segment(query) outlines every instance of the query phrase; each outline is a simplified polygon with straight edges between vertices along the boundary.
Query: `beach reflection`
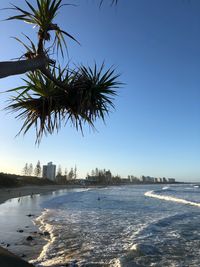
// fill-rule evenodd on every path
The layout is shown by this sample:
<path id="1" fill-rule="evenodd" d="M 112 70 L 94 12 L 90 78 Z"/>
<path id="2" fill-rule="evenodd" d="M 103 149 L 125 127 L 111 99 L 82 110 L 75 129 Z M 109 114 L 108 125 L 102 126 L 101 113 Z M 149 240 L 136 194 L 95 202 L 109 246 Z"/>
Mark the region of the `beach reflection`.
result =
<path id="1" fill-rule="evenodd" d="M 28 245 L 27 244 L 26 238 L 31 235 L 38 233 L 39 234 L 38 228 L 33 224 L 33 220 L 41 214 L 42 210 L 42 203 L 51 199 L 57 196 L 65 194 L 69 190 L 65 189 L 66 190 L 59 190 L 54 192 L 50 192 L 42 194 L 33 194 L 26 196 L 21 196 L 21 193 L 17 198 L 9 199 L 4 203 L 0 205 L 0 246 L 4 247 L 8 249 L 12 252 L 18 255 L 24 254 L 24 252 L 26 249 L 24 245 Z M 36 243 L 38 242 L 34 242 L 34 250 Z M 30 249 L 31 249 L 30 244 L 28 243 Z"/>

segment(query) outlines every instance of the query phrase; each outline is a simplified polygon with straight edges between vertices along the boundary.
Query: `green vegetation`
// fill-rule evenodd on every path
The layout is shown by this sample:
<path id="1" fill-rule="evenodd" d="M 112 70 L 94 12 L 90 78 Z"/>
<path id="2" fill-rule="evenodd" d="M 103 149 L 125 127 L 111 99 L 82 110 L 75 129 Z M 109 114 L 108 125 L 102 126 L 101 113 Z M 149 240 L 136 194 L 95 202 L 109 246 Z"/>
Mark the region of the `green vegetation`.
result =
<path id="1" fill-rule="evenodd" d="M 86 178 L 86 184 L 107 185 L 111 184 L 109 185 L 121 184 L 123 183 L 123 179 L 118 175 L 117 176 L 113 176 L 110 170 L 101 169 L 95 168 L 95 170 L 92 170 L 90 175 L 88 174 Z"/>
<path id="2" fill-rule="evenodd" d="M 13 93 L 7 109 L 16 114 L 16 117 L 23 120 L 23 124 L 19 133 L 26 134 L 31 127 L 35 128 L 36 136 L 36 143 L 39 144 L 43 135 L 52 134 L 57 131 L 68 122 L 77 130 L 83 131 L 83 127 L 85 124 L 95 129 L 94 123 L 99 119 L 105 121 L 105 118 L 114 107 L 113 99 L 117 94 L 117 89 L 121 84 L 118 80 L 119 76 L 112 67 L 105 69 L 104 64 L 99 67 L 95 64 L 92 68 L 88 66 L 73 64 L 76 68 L 71 68 L 66 60 L 63 66 L 60 64 L 59 59 L 65 59 L 67 52 L 66 40 L 69 38 L 79 44 L 79 42 L 69 33 L 61 29 L 60 25 L 56 24 L 55 20 L 61 9 L 70 5 L 61 0 L 46 0 L 26 1 L 27 7 L 25 10 L 13 4 L 9 9 L 16 14 L 6 19 L 10 21 L 16 20 L 31 24 L 37 27 L 37 39 L 36 44 L 30 36 L 23 35 L 25 41 L 16 36 L 15 39 L 23 45 L 24 52 L 19 61 L 15 62 L 0 62 L 0 78 L 27 72 L 26 76 L 23 80 L 23 85 L 7 91 Z M 110 0 L 110 4 L 116 4 L 118 0 Z M 104 1 L 100 0 L 100 7 Z"/>
<path id="3" fill-rule="evenodd" d="M 33 165 L 31 162 L 30 164 L 26 163 L 22 171 L 22 174 L 25 176 L 32 176 L 34 172 L 34 176 L 39 177 L 41 177 L 42 171 L 41 165 L 39 159 L 34 169 L 33 171 Z"/>
<path id="4" fill-rule="evenodd" d="M 69 172 L 68 172 L 66 168 L 65 169 L 64 174 L 62 174 L 62 168 L 60 164 L 58 167 L 58 168 L 56 176 L 56 182 L 60 184 L 70 184 L 77 183 L 76 178 L 77 180 L 77 169 L 76 164 L 74 168 L 71 168 Z"/>
<path id="5" fill-rule="evenodd" d="M 34 185 L 50 185 L 55 184 L 54 182 L 47 179 L 41 179 L 37 177 L 29 176 L 23 176 L 12 174 L 0 173 L 0 187 L 15 187 L 19 186 Z"/>

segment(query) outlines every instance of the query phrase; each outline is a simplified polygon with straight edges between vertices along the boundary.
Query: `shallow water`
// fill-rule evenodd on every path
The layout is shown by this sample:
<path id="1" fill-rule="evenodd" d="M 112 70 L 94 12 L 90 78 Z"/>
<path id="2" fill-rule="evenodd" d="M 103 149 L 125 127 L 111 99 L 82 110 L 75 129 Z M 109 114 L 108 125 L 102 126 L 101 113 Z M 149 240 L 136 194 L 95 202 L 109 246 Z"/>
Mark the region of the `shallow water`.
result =
<path id="1" fill-rule="evenodd" d="M 12 204 L 15 209 L 14 214 L 22 208 L 24 218 L 29 213 L 35 213 L 34 221 L 41 231 L 48 231 L 50 236 L 39 257 L 31 261 L 40 266 L 63 266 L 70 262 L 72 266 L 91 266 L 123 266 L 127 267 L 141 266 L 177 266 L 181 267 L 192 266 L 200 266 L 200 188 L 193 185 L 172 185 L 168 186 L 156 185 L 128 185 L 130 186 L 100 188 L 86 190 L 82 189 L 78 190 L 63 191 L 53 195 L 40 196 L 36 196 L 36 199 L 25 200 L 20 203 L 16 201 L 8 203 Z M 5 220 L 0 219 L 0 223 L 3 227 L 4 234 L 6 230 Z M 2 204 L 0 207 L 0 214 L 2 214 Z M 29 222 L 25 221 L 24 226 Z M 13 229 L 16 231 L 16 224 Z"/>
<path id="2" fill-rule="evenodd" d="M 19 256 L 26 255 L 25 260 L 29 260 L 39 254 L 43 246 L 46 242 L 39 234 L 38 227 L 32 223 L 34 219 L 41 215 L 42 211 L 42 203 L 56 197 L 57 196 L 62 195 L 66 192 L 70 192 L 70 190 L 60 190 L 50 193 L 46 193 L 42 195 L 38 194 L 34 194 L 33 196 L 27 196 L 15 198 L 11 199 L 0 205 L 0 245 L 8 249 L 12 252 Z M 27 242 L 26 238 L 31 235 L 35 239 L 31 242 Z M 20 229 L 24 232 L 19 232 Z M 33 216 L 26 216 L 31 214 Z"/>
<path id="3" fill-rule="evenodd" d="M 133 186 L 113 187 L 77 192 L 72 192 L 43 203 L 44 212 L 37 220 L 38 225 L 51 233 L 51 241 L 47 245 L 36 262 L 45 266 L 57 265 L 65 263 L 77 261 L 78 265 L 88 266 L 95 264 L 106 266 L 200 266 L 199 255 L 200 239 L 199 235 L 200 231 L 199 221 L 200 217 L 200 211 L 199 207 L 200 199 L 200 190 L 198 187 L 182 185 L 165 187 L 157 185 L 149 186 L 144 185 L 142 186 Z"/>

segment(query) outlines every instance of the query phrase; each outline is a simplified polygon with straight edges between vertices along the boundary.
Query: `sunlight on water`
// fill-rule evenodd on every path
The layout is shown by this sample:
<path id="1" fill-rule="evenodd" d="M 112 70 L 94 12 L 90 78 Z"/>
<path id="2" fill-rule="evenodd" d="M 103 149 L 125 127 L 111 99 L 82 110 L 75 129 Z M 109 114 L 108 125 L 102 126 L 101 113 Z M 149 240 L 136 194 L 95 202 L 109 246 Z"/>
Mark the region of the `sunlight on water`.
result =
<path id="1" fill-rule="evenodd" d="M 169 185 L 165 186 L 159 185 L 142 185 L 140 186 L 130 186 L 99 188 L 95 188 L 87 190 L 68 190 L 48 196 L 37 196 L 33 199 L 22 198 L 20 202 L 14 200 L 1 206 L 1 223 L 2 233 L 12 223 L 6 225 L 5 218 L 11 215 L 15 217 L 20 213 L 17 229 L 23 223 L 25 227 L 30 219 L 26 215 L 31 211 L 38 215 L 34 219 L 35 228 L 40 228 L 40 232 L 48 232 L 49 234 L 45 236 L 46 242 L 38 257 L 30 261 L 39 267 L 77 266 L 84 267 L 124 267 L 147 266 L 164 267 L 200 266 L 200 240 L 199 236 L 200 230 L 200 188 L 193 185 Z M 16 226 L 12 225 L 10 229 L 15 241 L 20 235 L 16 230 Z M 11 208 L 16 212 L 8 213 Z M 8 234 L 1 236 L 7 238 Z"/>
<path id="2" fill-rule="evenodd" d="M 183 254 L 186 262 L 188 260 L 186 251 L 190 251 L 189 255 L 196 255 L 193 250 L 193 245 L 190 240 L 192 234 L 196 247 L 200 247 L 200 243 L 196 235 L 196 223 L 200 218 L 199 210 L 194 207 L 199 207 L 200 203 L 194 202 L 194 199 L 199 200 L 199 192 L 190 189 L 194 187 L 168 186 L 125 186 L 110 188 L 89 190 L 84 192 L 72 192 L 44 203 L 44 213 L 34 221 L 43 231 L 48 231 L 51 235 L 39 257 L 31 262 L 39 266 L 60 266 L 68 264 L 80 266 L 104 266 L 123 267 L 146 266 L 184 266 L 178 264 L 178 260 L 183 262 Z M 190 236 L 185 235 L 185 229 L 190 232 Z M 187 195 L 187 200 L 179 196 Z M 172 207 L 169 202 L 175 202 Z M 193 225 L 189 222 L 193 220 Z M 193 258 L 193 262 L 197 261 Z"/>

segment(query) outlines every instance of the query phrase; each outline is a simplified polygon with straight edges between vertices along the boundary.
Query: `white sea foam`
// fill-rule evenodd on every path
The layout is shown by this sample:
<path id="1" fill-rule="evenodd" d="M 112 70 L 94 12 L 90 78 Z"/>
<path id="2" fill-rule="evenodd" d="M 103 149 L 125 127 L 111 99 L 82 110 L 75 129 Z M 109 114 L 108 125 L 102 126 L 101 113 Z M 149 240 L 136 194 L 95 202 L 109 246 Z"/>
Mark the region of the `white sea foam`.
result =
<path id="1" fill-rule="evenodd" d="M 128 197 L 126 193 L 122 194 L 119 199 L 114 191 L 109 192 L 104 199 L 105 192 L 102 189 L 102 195 L 100 203 L 97 199 L 97 193 L 92 191 L 87 194 L 80 195 L 72 194 L 57 198 L 45 204 L 47 208 L 37 220 L 37 222 L 43 232 L 47 231 L 51 234 L 38 258 L 32 261 L 37 267 L 54 266 L 60 266 L 68 264 L 73 267 L 73 262 L 77 261 L 77 265 L 95 266 L 105 266 L 120 267 L 129 266 L 133 267 L 135 256 L 139 257 L 144 254 L 157 253 L 153 245 L 142 244 L 144 239 L 151 238 L 148 229 L 149 225 L 156 223 L 161 220 L 171 216 L 177 213 L 177 209 L 173 212 L 163 214 L 162 210 L 158 210 L 156 216 L 150 212 L 146 205 L 152 206 L 144 198 L 144 189 L 141 193 L 141 202 L 137 197 L 139 195 L 136 191 L 136 197 L 130 190 Z M 183 199 L 181 199 L 167 195 L 169 187 L 163 187 L 163 190 L 146 192 L 145 196 L 156 198 L 163 200 L 176 202 L 200 207 L 200 203 L 197 203 Z M 98 195 L 101 193 L 99 190 Z"/>
<path id="2" fill-rule="evenodd" d="M 40 254 L 37 259 L 36 259 L 29 261 L 39 267 L 41 264 L 42 262 L 42 266 L 50 266 L 56 263 L 54 262 L 52 262 L 52 260 L 50 256 L 50 252 L 52 251 L 51 247 L 53 247 L 53 243 L 55 242 L 56 238 L 53 233 L 53 225 L 51 225 L 45 222 L 45 219 L 48 215 L 49 217 L 50 210 L 46 209 L 45 210 L 35 221 L 35 225 L 36 224 L 40 225 L 39 229 L 44 232 L 45 231 L 47 231 L 50 235 L 51 236 L 47 239 L 47 243 L 43 248 Z"/>
<path id="3" fill-rule="evenodd" d="M 35 220 L 35 223 L 39 225 L 42 232 L 47 231 L 50 233 L 50 237 L 47 242 L 37 259 L 32 260 L 31 262 L 38 267 L 51 266 L 56 266 L 67 262 L 70 263 L 75 259 L 79 261 L 79 263 L 84 263 L 84 259 L 79 254 L 79 252 L 86 257 L 84 258 L 89 260 L 92 254 L 97 254 L 96 249 L 100 250 L 104 249 L 99 245 L 100 236 L 96 232 L 96 228 L 95 224 L 101 219 L 97 217 L 97 214 L 90 212 L 90 219 L 94 228 L 94 230 L 91 229 L 91 227 L 88 229 L 86 238 L 83 248 L 76 248 L 77 244 L 81 241 L 81 235 L 77 233 L 77 237 L 73 236 L 74 239 L 73 240 L 75 251 L 72 253 L 73 248 L 71 243 L 69 248 L 66 244 L 66 236 L 70 236 L 66 234 L 69 231 L 73 234 L 70 230 L 71 223 L 77 224 L 78 221 L 80 224 L 84 223 L 81 219 L 81 214 L 75 212 L 71 215 L 62 210 L 58 210 L 46 209 L 42 214 L 42 215 Z M 129 250 L 130 244 L 133 240 L 136 235 L 146 227 L 146 224 L 139 224 L 133 227 L 132 222 L 127 228 L 123 235 L 123 239 L 116 241 L 118 234 L 112 233 L 109 229 L 109 238 L 114 240 L 106 248 L 108 255 L 114 251 L 121 247 L 121 251 L 125 250 Z M 121 266 L 119 259 L 113 259 L 110 263 L 109 261 L 109 266 L 117 267 Z M 118 225 L 120 221 L 117 221 L 116 224 L 112 224 L 112 228 Z M 107 233 L 104 233 L 105 237 L 105 243 L 108 238 Z M 87 262 L 87 266 L 90 266 L 91 262 Z M 97 263 L 101 266 L 101 260 Z M 104 242 L 104 238 L 103 238 L 101 242 Z M 69 220 L 70 224 L 67 224 Z M 86 226 L 84 224 L 84 229 Z M 70 247 L 72 248 L 70 252 Z"/>
<path id="4" fill-rule="evenodd" d="M 180 203 L 182 204 L 195 206 L 200 207 L 200 203 L 194 202 L 187 200 L 183 199 L 170 196 L 157 194 L 153 191 L 149 191 L 144 194 L 144 195 L 148 197 L 155 198 L 162 200 L 174 202 Z"/>
<path id="5" fill-rule="evenodd" d="M 66 251 L 67 250 L 66 246 L 63 242 L 62 237 L 62 231 L 64 235 L 64 231 L 63 226 L 64 225 L 60 224 L 60 220 L 62 220 L 62 211 L 58 209 L 57 210 L 49 209 L 45 209 L 39 217 L 35 220 L 35 224 L 39 224 L 39 229 L 43 232 L 47 231 L 50 235 L 50 236 L 46 238 L 47 242 L 45 246 L 43 246 L 43 248 L 40 254 L 37 258 L 30 261 L 30 263 L 35 264 L 33 265 L 39 267 L 52 266 L 52 267 L 59 266 L 66 266 L 65 262 L 66 263 L 73 267 L 74 265 L 73 255 L 71 254 L 67 254 Z M 60 218 L 56 216 L 59 214 Z"/>
<path id="6" fill-rule="evenodd" d="M 171 187 L 166 186 L 161 189 L 163 190 L 167 190 Z"/>

